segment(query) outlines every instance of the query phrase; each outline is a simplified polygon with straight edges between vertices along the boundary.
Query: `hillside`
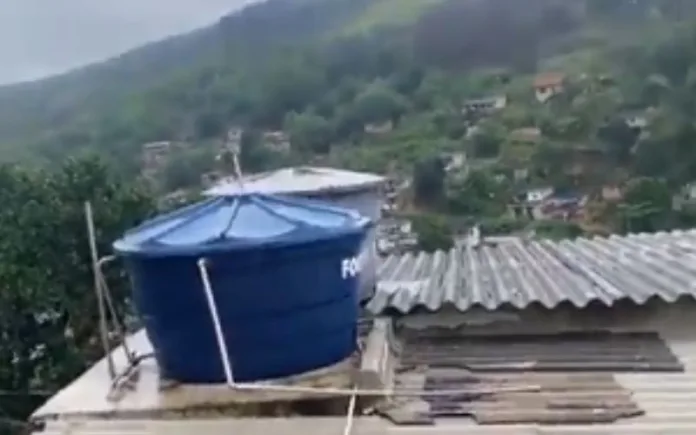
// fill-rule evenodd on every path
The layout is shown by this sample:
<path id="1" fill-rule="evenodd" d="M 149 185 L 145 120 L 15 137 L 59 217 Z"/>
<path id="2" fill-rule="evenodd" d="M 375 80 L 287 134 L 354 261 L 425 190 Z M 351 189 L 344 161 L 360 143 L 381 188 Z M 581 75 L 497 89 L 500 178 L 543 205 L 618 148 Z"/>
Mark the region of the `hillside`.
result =
<path id="1" fill-rule="evenodd" d="M 241 61 L 248 63 L 266 50 L 272 50 L 286 44 L 295 44 L 322 37 L 360 17 L 373 0 L 298 0 L 292 1 L 271 0 L 252 5 L 240 12 L 222 18 L 216 25 L 147 45 L 102 63 L 92 65 L 58 76 L 35 82 L 0 87 L 0 143 L 22 142 L 38 132 L 47 133 L 84 117 L 89 113 L 105 110 L 121 104 L 132 95 L 182 75 L 195 74 L 211 65 Z"/>
<path id="2" fill-rule="evenodd" d="M 290 46 L 321 43 L 328 39 L 361 39 L 375 30 L 396 25 L 409 26 L 431 7 L 441 2 L 374 0 L 306 0 L 298 1 L 272 0 L 251 6 L 240 12 L 224 18 L 215 26 L 146 46 L 101 64 L 91 66 L 60 76 L 37 82 L 0 88 L 0 141 L 4 150 L 1 157 L 14 156 L 20 151 L 27 152 L 38 144 L 56 143 L 55 148 L 60 148 L 64 135 L 71 139 L 72 130 L 83 130 L 82 125 L 99 123 L 99 117 L 113 117 L 113 111 L 120 112 L 133 96 L 170 82 L 189 87 L 201 80 L 197 78 L 223 74 L 228 78 L 235 78 L 254 65 L 275 58 L 274 52 Z M 146 135 L 142 139 L 154 139 L 156 135 Z"/>
<path id="3" fill-rule="evenodd" d="M 200 144 L 199 150 L 223 136 L 230 125 L 247 128 L 246 143 L 259 143 L 258 132 L 284 130 L 292 137 L 293 149 L 289 155 L 276 156 L 257 146 L 246 146 L 246 164 L 253 170 L 275 164 L 319 158 L 338 164 L 384 170 L 394 155 L 401 165 L 411 165 L 425 155 L 469 146 L 460 134 L 467 129 L 456 114 L 465 99 L 502 91 L 524 98 L 534 72 L 543 68 L 580 72 L 620 70 L 622 64 L 614 52 L 629 53 L 625 45 L 641 45 L 652 28 L 658 35 L 649 40 L 655 42 L 696 9 L 695 4 L 678 0 L 617 0 L 610 5 L 600 0 L 293 0 L 268 0 L 221 19 L 217 25 L 149 45 L 106 62 L 45 80 L 0 89 L 0 158 L 53 161 L 66 155 L 89 150 L 114 157 L 120 168 L 137 171 L 143 142 L 169 140 Z M 366 125 L 391 121 L 396 130 L 383 138 L 364 134 Z M 539 110 L 512 104 L 514 108 L 529 112 L 526 116 L 505 111 L 509 129 Z"/>

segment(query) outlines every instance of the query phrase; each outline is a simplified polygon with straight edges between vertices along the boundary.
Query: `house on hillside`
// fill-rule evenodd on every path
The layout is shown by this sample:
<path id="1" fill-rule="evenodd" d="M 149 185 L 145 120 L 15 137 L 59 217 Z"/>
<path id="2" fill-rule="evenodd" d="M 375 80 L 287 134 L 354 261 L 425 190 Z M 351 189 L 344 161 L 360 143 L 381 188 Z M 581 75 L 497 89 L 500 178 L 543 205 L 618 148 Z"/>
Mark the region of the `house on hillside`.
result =
<path id="1" fill-rule="evenodd" d="M 512 202 L 508 205 L 508 209 L 512 217 L 526 219 L 538 219 L 542 218 L 541 209 L 546 200 L 552 196 L 554 192 L 553 187 L 547 186 L 528 189 L 516 195 Z"/>
<path id="2" fill-rule="evenodd" d="M 186 147 L 186 143 L 171 141 L 156 141 L 147 143 L 142 146 L 141 159 L 142 164 L 141 169 L 141 174 L 145 180 L 156 185 L 158 184 L 159 175 L 166 165 L 172 155 L 176 152 L 181 150 Z"/>
<path id="3" fill-rule="evenodd" d="M 524 201 L 528 203 L 539 203 L 545 200 L 555 193 L 553 187 L 546 186 L 548 187 L 542 187 L 530 189 L 524 193 Z"/>
<path id="4" fill-rule="evenodd" d="M 509 142 L 517 144 L 536 144 L 540 142 L 542 138 L 542 133 L 540 129 L 536 127 L 524 127 L 511 131 L 508 138 Z"/>
<path id="5" fill-rule="evenodd" d="M 364 125 L 364 132 L 369 135 L 378 136 L 384 135 L 389 133 L 393 131 L 394 127 L 393 121 L 389 120 L 384 122 L 378 123 L 369 123 Z"/>
<path id="6" fill-rule="evenodd" d="M 514 201 L 507 207 L 512 217 L 536 220 L 562 220 L 567 221 L 576 218 L 580 213 L 587 199 L 581 195 L 572 192 L 560 193 L 556 192 L 554 188 L 550 187 L 540 187 L 527 190 L 516 197 Z"/>
<path id="7" fill-rule="evenodd" d="M 649 115 L 647 111 L 641 110 L 637 110 L 633 111 L 629 111 L 623 112 L 620 116 L 629 127 L 638 130 L 642 130 L 648 126 L 649 122 Z"/>
<path id="8" fill-rule="evenodd" d="M 691 182 L 685 184 L 679 191 L 679 192 L 673 195 L 672 202 L 672 206 L 674 210 L 680 210 L 685 207 L 692 207 L 696 205 L 696 182 Z"/>
<path id="9" fill-rule="evenodd" d="M 518 182 L 526 181 L 529 177 L 529 169 L 525 167 L 526 168 L 515 168 L 514 167 L 512 177 L 513 175 L 513 181 Z"/>
<path id="10" fill-rule="evenodd" d="M 558 72 L 548 72 L 540 74 L 535 77 L 533 85 L 537 101 L 544 103 L 554 96 L 563 92 L 566 78 L 565 74 Z"/>
<path id="11" fill-rule="evenodd" d="M 609 184 L 602 187 L 601 192 L 601 199 L 606 202 L 616 203 L 623 200 L 623 189 L 619 186 L 615 184 Z"/>
<path id="12" fill-rule="evenodd" d="M 583 217 L 583 210 L 588 201 L 588 197 L 574 192 L 568 192 L 564 194 L 555 194 L 545 200 L 542 205 L 538 208 L 538 215 L 537 219 L 564 221 L 576 221 Z"/>
<path id="13" fill-rule="evenodd" d="M 158 141 L 146 143 L 142 147 L 142 158 L 144 169 L 152 169 L 158 167 L 163 164 L 166 158 L 167 158 L 174 147 L 174 143 L 171 141 Z"/>
<path id="14" fill-rule="evenodd" d="M 507 95 L 495 95 L 486 98 L 466 100 L 463 104 L 462 113 L 464 115 L 487 115 L 503 109 L 507 106 Z"/>
<path id="15" fill-rule="evenodd" d="M 445 172 L 447 173 L 458 172 L 456 171 L 468 172 L 467 157 L 466 153 L 462 152 L 453 153 L 443 156 L 443 160 L 445 161 Z"/>
<path id="16" fill-rule="evenodd" d="M 262 134 L 262 144 L 267 148 L 272 151 L 283 153 L 289 152 L 291 148 L 291 143 L 290 138 L 288 134 L 282 131 L 267 131 Z"/>

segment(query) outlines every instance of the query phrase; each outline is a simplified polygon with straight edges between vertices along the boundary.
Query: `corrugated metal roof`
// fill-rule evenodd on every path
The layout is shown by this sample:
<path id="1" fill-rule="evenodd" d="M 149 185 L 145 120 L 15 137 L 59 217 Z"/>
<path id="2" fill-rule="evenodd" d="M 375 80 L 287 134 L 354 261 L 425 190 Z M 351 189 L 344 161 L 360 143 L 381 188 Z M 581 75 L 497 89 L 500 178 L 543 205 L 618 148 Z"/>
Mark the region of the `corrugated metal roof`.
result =
<path id="1" fill-rule="evenodd" d="M 463 247 L 444 252 L 397 255 L 386 258 L 380 266 L 379 275 L 380 279 L 375 296 L 368 306 L 372 312 L 381 312 L 393 308 L 405 314 L 417 307 L 423 307 L 433 311 L 449 304 L 462 311 L 478 306 L 492 311 L 504 305 L 521 309 L 535 303 L 550 308 L 566 302 L 581 308 L 594 301 L 610 306 L 620 300 L 629 299 L 641 305 L 653 297 L 672 302 L 682 296 L 696 296 L 696 230 L 666 233 L 642 234 L 602 238 L 567 240 L 556 242 L 548 240 L 532 241 L 517 239 L 474 247 Z"/>
<path id="2" fill-rule="evenodd" d="M 312 193 L 347 192 L 370 188 L 379 185 L 385 181 L 384 177 L 378 175 L 331 168 L 313 167 L 294 167 L 250 175 L 243 179 L 243 190 L 246 192 L 300 194 Z M 205 195 L 228 195 L 241 193 L 242 189 L 237 181 L 227 179 L 206 191 Z"/>

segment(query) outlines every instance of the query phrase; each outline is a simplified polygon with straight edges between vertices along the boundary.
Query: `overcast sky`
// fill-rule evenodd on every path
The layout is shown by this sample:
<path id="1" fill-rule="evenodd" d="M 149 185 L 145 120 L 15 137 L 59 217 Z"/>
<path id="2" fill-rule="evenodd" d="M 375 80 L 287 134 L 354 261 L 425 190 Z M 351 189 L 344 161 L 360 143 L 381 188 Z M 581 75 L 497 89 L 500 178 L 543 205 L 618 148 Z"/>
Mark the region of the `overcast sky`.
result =
<path id="1" fill-rule="evenodd" d="M 223 15 L 252 0 L 0 0 L 0 84 L 29 80 L 65 71 L 72 68 L 110 57 L 147 42 L 200 27 L 213 22 Z"/>

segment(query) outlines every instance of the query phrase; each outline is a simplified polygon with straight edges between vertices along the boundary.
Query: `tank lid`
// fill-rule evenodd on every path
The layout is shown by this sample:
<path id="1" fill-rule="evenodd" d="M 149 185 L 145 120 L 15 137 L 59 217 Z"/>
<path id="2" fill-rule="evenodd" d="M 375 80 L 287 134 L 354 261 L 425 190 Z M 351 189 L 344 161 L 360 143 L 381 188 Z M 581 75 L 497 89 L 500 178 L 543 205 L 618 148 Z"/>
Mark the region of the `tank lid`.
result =
<path id="1" fill-rule="evenodd" d="M 138 254 L 150 256 L 183 255 L 198 255 L 210 252 L 237 250 L 248 248 L 298 244 L 332 238 L 353 233 L 359 234 L 370 224 L 370 220 L 353 211 L 327 205 L 311 200 L 249 193 L 240 195 L 215 197 L 154 218 L 127 232 L 124 237 L 114 243 L 114 249 L 121 254 Z"/>
<path id="2" fill-rule="evenodd" d="M 330 168 L 302 166 L 280 169 L 273 171 L 245 176 L 243 184 L 243 191 L 271 194 L 322 194 L 347 193 L 375 188 L 385 182 L 385 178 L 379 175 Z M 238 194 L 242 191 L 237 180 L 227 178 L 203 193 L 208 196 Z"/>

